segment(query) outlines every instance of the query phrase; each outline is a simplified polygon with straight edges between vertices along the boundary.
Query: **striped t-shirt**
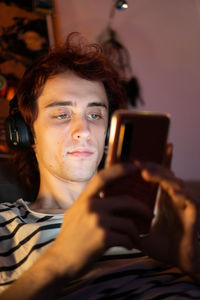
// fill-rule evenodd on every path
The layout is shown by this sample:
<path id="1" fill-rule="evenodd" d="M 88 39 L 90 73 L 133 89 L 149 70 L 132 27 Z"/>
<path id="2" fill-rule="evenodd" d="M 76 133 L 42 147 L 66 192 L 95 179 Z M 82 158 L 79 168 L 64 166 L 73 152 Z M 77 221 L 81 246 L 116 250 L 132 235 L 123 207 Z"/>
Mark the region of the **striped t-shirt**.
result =
<path id="1" fill-rule="evenodd" d="M 167 267 L 144 255 L 137 250 L 129 251 L 119 247 L 115 247 L 106 252 L 104 256 L 94 264 L 90 271 L 81 278 L 73 282 L 66 282 L 66 286 L 60 293 L 59 299 L 78 300 L 128 299 L 200 299 L 200 286 L 193 283 L 191 279 L 183 274 L 176 268 Z M 63 217 L 62 213 L 53 215 L 34 212 L 29 209 L 26 202 L 20 199 L 15 203 L 4 203 L 0 204 L 0 237 L 1 241 L 0 248 L 0 293 L 20 276 L 24 271 L 30 267 L 55 238 L 59 231 Z"/>
<path id="2" fill-rule="evenodd" d="M 56 214 L 52 215 L 34 212 L 29 209 L 26 202 L 24 202 L 21 198 L 14 203 L 1 203 L 0 206 L 0 292 L 7 286 L 18 278 L 23 272 L 29 268 L 52 241 L 54 240 L 58 233 L 62 223 L 63 214 Z"/>

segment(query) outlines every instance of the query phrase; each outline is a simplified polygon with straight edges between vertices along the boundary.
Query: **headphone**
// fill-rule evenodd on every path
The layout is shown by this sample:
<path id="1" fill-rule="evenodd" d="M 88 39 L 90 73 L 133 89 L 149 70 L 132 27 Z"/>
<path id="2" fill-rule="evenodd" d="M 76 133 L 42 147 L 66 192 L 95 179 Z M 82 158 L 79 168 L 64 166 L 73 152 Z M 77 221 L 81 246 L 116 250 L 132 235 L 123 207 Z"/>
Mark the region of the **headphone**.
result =
<path id="1" fill-rule="evenodd" d="M 9 115 L 6 119 L 5 121 L 5 125 L 6 141 L 8 146 L 13 149 L 19 149 L 26 148 L 30 147 L 33 143 L 33 137 L 31 131 L 29 127 L 25 122 L 19 110 L 17 97 L 16 94 L 12 100 L 11 100 L 9 104 L 10 108 L 9 111 Z"/>

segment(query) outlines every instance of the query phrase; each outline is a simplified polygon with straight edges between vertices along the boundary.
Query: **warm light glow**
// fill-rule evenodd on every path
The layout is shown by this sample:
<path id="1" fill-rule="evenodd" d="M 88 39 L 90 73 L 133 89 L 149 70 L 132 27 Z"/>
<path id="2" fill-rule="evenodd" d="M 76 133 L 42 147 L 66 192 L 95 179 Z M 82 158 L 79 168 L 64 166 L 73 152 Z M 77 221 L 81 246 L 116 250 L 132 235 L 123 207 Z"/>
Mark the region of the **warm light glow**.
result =
<path id="1" fill-rule="evenodd" d="M 110 131 L 109 140 L 109 144 L 113 144 L 115 135 L 117 120 L 115 116 L 113 116 L 111 122 Z"/>
<path id="2" fill-rule="evenodd" d="M 117 157 L 118 159 L 121 155 L 123 142 L 124 138 L 125 128 L 125 124 L 122 124 L 120 127 L 119 137 L 118 142 L 117 153 Z"/>
<path id="3" fill-rule="evenodd" d="M 111 120 L 110 130 L 109 139 L 108 151 L 106 160 L 105 165 L 105 167 L 109 167 L 110 165 L 110 163 L 112 155 L 112 146 L 114 142 L 116 127 L 117 123 L 117 119 L 114 115 Z"/>
<path id="4" fill-rule="evenodd" d="M 7 92 L 6 99 L 7 100 L 9 101 L 13 99 L 15 95 L 16 92 L 15 89 L 16 88 L 10 87 Z"/>

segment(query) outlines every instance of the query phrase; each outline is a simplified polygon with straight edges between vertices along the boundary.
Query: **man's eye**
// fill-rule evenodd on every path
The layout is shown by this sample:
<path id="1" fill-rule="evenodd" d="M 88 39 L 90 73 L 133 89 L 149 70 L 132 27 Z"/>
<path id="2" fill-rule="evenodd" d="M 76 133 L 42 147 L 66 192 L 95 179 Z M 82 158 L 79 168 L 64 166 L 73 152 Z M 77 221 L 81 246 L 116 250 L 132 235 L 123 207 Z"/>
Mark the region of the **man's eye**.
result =
<path id="1" fill-rule="evenodd" d="M 88 115 L 90 119 L 97 120 L 102 118 L 102 116 L 100 114 L 92 113 Z"/>
<path id="2" fill-rule="evenodd" d="M 56 118 L 60 120 L 69 119 L 70 119 L 70 115 L 68 114 L 62 113 L 64 114 L 57 115 Z"/>

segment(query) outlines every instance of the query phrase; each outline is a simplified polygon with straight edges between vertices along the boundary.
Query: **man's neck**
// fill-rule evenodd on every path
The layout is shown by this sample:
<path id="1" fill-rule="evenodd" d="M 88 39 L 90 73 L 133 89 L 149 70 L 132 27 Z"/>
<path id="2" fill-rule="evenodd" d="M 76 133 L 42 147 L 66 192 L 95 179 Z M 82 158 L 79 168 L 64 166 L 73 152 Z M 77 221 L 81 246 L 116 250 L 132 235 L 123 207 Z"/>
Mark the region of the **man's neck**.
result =
<path id="1" fill-rule="evenodd" d="M 72 204 L 78 197 L 86 186 L 87 182 L 82 182 L 64 181 L 57 178 L 52 178 L 51 175 L 49 179 L 45 178 L 45 180 L 41 178 L 39 191 L 35 202 L 30 205 L 30 208 L 38 212 L 49 213 L 64 213 L 66 209 L 70 207 Z"/>

